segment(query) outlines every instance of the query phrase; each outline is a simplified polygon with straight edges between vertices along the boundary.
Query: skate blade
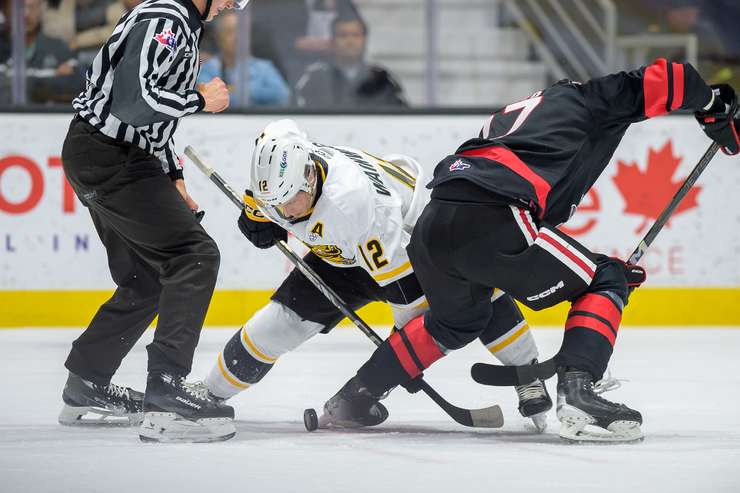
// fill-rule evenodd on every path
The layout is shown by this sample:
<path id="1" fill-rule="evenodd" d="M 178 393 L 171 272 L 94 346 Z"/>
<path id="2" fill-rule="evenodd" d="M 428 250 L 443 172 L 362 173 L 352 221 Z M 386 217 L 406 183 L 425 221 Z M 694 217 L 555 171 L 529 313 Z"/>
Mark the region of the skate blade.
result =
<path id="1" fill-rule="evenodd" d="M 543 412 L 530 416 L 530 417 L 537 433 L 544 433 L 547 428 L 547 412 Z"/>
<path id="2" fill-rule="evenodd" d="M 605 429 L 592 425 L 593 420 L 582 417 L 569 416 L 561 419 L 560 437 L 565 441 L 571 443 L 633 443 L 642 441 L 644 438 L 639 423 L 635 421 L 616 421 L 612 423 Z"/>
<path id="3" fill-rule="evenodd" d="M 58 421 L 61 425 L 68 426 L 115 427 L 129 427 L 138 426 L 142 423 L 143 417 L 143 413 L 128 413 L 124 410 L 87 406 L 78 407 L 65 404 L 59 414 Z"/>
<path id="4" fill-rule="evenodd" d="M 173 443 L 207 443 L 227 440 L 235 436 L 236 430 L 233 420 L 229 418 L 204 418 L 194 421 L 183 418 L 175 413 L 157 412 L 146 412 L 139 431 L 140 440 L 144 442 Z"/>

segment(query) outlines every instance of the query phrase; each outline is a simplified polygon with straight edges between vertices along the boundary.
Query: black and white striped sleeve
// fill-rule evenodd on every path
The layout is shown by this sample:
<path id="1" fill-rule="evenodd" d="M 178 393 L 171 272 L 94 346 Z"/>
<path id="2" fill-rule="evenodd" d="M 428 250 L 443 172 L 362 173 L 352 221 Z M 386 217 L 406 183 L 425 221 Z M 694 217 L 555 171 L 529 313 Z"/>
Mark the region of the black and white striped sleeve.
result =
<path id="1" fill-rule="evenodd" d="M 167 142 L 166 146 L 160 151 L 156 153 L 159 158 L 166 167 L 166 171 L 171 180 L 183 179 L 183 174 L 181 160 L 175 151 L 175 147 L 173 138 L 170 138 Z"/>
<path id="2" fill-rule="evenodd" d="M 111 91 L 112 98 L 111 113 L 123 122 L 136 127 L 140 127 L 160 122 L 170 121 L 203 110 L 204 100 L 197 90 L 190 89 L 178 92 L 166 89 L 161 85 L 161 81 L 183 67 L 172 64 L 179 59 L 178 53 L 187 48 L 183 25 L 170 18 L 154 18 L 137 22 L 132 28 L 127 37 L 125 51 L 115 71 Z"/>

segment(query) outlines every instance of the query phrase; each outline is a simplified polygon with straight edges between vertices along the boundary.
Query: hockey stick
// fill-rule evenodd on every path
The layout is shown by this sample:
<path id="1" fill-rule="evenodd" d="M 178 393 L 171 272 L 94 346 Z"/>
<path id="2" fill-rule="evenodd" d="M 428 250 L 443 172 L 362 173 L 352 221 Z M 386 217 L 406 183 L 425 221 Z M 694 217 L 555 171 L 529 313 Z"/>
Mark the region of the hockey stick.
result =
<path id="1" fill-rule="evenodd" d="M 276 246 L 309 280 L 340 312 L 348 318 L 377 346 L 381 345 L 383 340 L 319 277 L 303 259 L 299 256 L 284 241 L 277 241 Z M 486 428 L 500 428 L 503 424 L 503 416 L 500 406 L 496 405 L 479 409 L 467 409 L 454 406 L 437 393 L 427 382 L 420 378 L 419 383 L 420 388 L 455 421 L 464 426 Z M 204 174 L 238 207 L 243 210 L 246 206 L 239 195 L 225 181 L 221 176 L 204 162 L 193 148 L 189 146 L 185 148 L 185 155 L 189 157 Z"/>
<path id="2" fill-rule="evenodd" d="M 483 363 L 476 363 L 471 368 L 471 377 L 480 384 L 496 386 L 515 386 L 527 384 L 538 378 L 544 380 L 553 376 L 558 368 L 554 357 L 546 361 L 532 365 L 514 366 L 502 366 Z M 672 199 L 640 242 L 630 257 L 628 262 L 635 265 L 644 255 L 659 233 L 668 221 L 678 206 L 721 147 L 714 141 L 701 158 Z"/>

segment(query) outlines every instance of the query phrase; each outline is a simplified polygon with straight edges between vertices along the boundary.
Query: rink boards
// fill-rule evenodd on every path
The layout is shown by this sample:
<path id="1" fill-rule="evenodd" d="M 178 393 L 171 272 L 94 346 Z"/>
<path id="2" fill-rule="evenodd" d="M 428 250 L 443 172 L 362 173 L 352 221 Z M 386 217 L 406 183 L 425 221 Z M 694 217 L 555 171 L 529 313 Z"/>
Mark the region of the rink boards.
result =
<path id="1" fill-rule="evenodd" d="M 103 250 L 88 215 L 63 179 L 60 159 L 61 145 L 71 116 L 4 114 L 0 116 L 0 239 L 0 327 L 55 326 L 83 326 L 113 290 Z M 636 292 L 625 315 L 625 325 L 740 325 L 740 271 L 737 261 L 740 245 L 740 207 L 732 200 L 740 189 L 740 160 L 719 155 L 710 165 L 691 194 L 643 260 L 649 274 L 647 285 Z M 632 126 L 610 165 L 564 229 L 591 249 L 627 258 L 649 226 L 710 143 L 690 117 L 670 117 Z M 236 212 L 232 204 L 188 162 L 184 165 L 189 192 L 206 212 L 203 224 L 218 244 L 223 256 L 217 289 L 206 323 L 210 325 L 238 325 L 265 302 L 291 266 L 277 251 L 260 251 L 250 245 L 235 228 Z M 296 119 L 315 141 L 361 148 L 375 154 L 405 153 L 419 160 L 429 175 L 438 161 L 479 130 L 487 116 L 421 115 L 375 115 L 371 116 L 301 116 Z M 237 190 L 246 186 L 247 168 L 255 136 L 274 116 L 217 115 L 185 118 L 176 136 L 176 148 L 181 151 L 187 144 L 195 147 Z M 527 314 L 532 325 L 561 325 L 568 307 Z M 382 305 L 372 305 L 361 313 L 371 324 L 390 324 L 390 312 Z"/>

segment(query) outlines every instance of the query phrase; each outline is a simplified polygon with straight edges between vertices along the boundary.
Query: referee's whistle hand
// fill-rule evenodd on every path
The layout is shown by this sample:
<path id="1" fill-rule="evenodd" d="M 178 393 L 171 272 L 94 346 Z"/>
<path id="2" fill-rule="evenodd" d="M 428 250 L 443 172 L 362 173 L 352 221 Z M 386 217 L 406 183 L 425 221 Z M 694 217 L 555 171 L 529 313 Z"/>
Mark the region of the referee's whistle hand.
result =
<path id="1" fill-rule="evenodd" d="M 175 186 L 181 195 L 187 206 L 192 210 L 197 211 L 199 208 L 198 204 L 196 203 L 188 193 L 186 189 L 185 183 L 183 179 L 178 179 L 173 182 Z"/>
<path id="2" fill-rule="evenodd" d="M 197 89 L 201 94 L 205 101 L 204 112 L 217 113 L 223 111 L 229 107 L 229 93 L 226 84 L 218 77 L 214 77 L 212 80 L 204 84 L 200 84 Z"/>

